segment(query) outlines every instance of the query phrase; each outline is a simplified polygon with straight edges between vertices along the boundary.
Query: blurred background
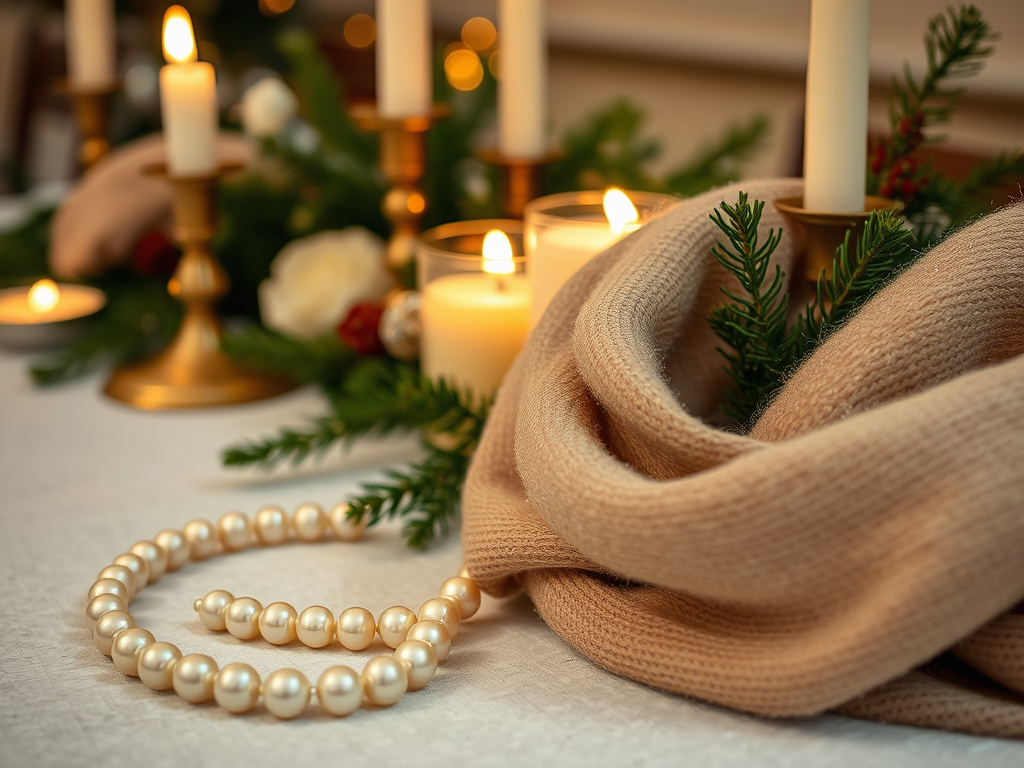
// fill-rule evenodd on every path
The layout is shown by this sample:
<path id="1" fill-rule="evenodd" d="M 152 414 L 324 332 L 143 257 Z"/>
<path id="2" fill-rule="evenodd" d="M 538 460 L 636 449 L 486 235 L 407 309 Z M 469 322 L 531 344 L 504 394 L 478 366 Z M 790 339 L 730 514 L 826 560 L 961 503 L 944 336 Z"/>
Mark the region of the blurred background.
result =
<path id="1" fill-rule="evenodd" d="M 745 172 L 746 177 L 800 174 L 803 100 L 811 0 L 733 0 L 729 3 L 681 0 L 548 0 L 550 55 L 550 105 L 552 141 L 592 111 L 621 96 L 640 106 L 648 118 L 643 131 L 661 141 L 664 149 L 653 170 L 675 165 L 728 127 L 762 111 L 772 120 L 768 140 Z M 76 130 L 69 102 L 57 86 L 64 73 L 64 31 L 61 0 L 0 0 L 0 194 L 10 194 L 75 177 Z M 374 99 L 373 0 L 192 0 L 184 3 L 195 19 L 201 58 L 214 63 L 225 124 L 235 121 L 233 110 L 246 87 L 283 63 L 273 41 L 291 26 L 312 31 L 346 88 L 349 101 Z M 977 5 L 1001 37 L 983 75 L 973 79 L 948 131 L 949 141 L 936 151 L 942 165 L 954 169 L 1024 143 L 1024 3 L 1019 0 L 978 0 Z M 157 81 L 160 19 L 168 3 L 161 0 L 118 0 L 118 67 L 125 88 L 115 108 L 114 143 L 159 128 Z M 871 49 L 872 83 L 870 126 L 877 133 L 886 129 L 888 84 L 906 61 L 919 73 L 924 67 L 923 36 L 927 20 L 947 7 L 946 0 L 904 0 L 873 3 Z M 435 38 L 446 63 L 445 75 L 456 88 L 473 89 L 483 80 L 483 69 L 500 74 L 500 43 L 495 34 L 496 0 L 432 0 Z"/>

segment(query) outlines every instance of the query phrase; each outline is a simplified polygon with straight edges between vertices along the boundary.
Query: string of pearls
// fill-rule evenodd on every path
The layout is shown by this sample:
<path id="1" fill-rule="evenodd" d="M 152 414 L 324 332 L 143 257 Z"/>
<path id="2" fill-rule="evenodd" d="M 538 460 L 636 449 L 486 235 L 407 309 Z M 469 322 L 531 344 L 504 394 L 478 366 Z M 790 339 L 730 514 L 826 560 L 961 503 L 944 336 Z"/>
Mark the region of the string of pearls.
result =
<path id="1" fill-rule="evenodd" d="M 304 713 L 315 696 L 320 708 L 334 716 L 350 715 L 365 702 L 380 706 L 394 705 L 408 692 L 424 688 L 434 676 L 438 665 L 447 657 L 462 620 L 473 616 L 480 606 L 480 590 L 464 570 L 442 584 L 439 597 L 426 601 L 417 613 L 400 605 L 386 609 L 375 622 L 371 612 L 361 607 L 347 608 L 337 618 L 324 606 L 312 606 L 299 613 L 288 603 L 274 602 L 265 608 L 252 597 L 237 598 L 223 590 L 214 590 L 193 605 L 205 627 L 246 640 L 261 636 L 277 646 L 298 640 L 312 648 L 328 647 L 335 639 L 348 650 L 365 650 L 377 634 L 394 653 L 373 657 L 360 673 L 340 664 L 323 671 L 314 687 L 299 669 L 278 669 L 262 680 L 252 665 L 236 662 L 220 668 L 214 659 L 204 654 L 184 654 L 171 643 L 157 642 L 153 634 L 137 625 L 127 609 L 138 591 L 190 561 L 201 561 L 220 553 L 236 552 L 256 544 L 270 546 L 290 541 L 317 542 L 329 533 L 343 542 L 361 539 L 365 525 L 349 521 L 347 504 L 338 504 L 329 514 L 314 503 L 300 505 L 290 517 L 276 505 L 261 508 L 252 521 L 241 512 L 228 512 L 215 524 L 203 519 L 192 520 L 181 530 L 163 530 L 150 541 L 140 541 L 102 570 L 89 590 L 86 614 L 95 645 L 125 676 L 138 677 L 147 688 L 157 691 L 173 690 L 184 700 L 198 704 L 214 700 L 226 711 L 238 714 L 253 710 L 260 702 L 273 716 L 289 720 Z"/>

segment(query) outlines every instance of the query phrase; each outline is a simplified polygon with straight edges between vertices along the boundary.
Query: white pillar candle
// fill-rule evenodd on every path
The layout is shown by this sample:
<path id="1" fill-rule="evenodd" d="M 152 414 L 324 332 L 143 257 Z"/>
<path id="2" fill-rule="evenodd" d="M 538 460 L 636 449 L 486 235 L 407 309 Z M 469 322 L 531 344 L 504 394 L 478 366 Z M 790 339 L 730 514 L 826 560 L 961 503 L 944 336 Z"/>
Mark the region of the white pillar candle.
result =
<path id="1" fill-rule="evenodd" d="M 544 0 L 501 0 L 499 11 L 500 56 L 499 107 L 499 150 L 503 156 L 518 159 L 537 159 L 545 154 L 547 147 L 546 135 L 547 119 L 547 46 L 544 13 Z"/>
<path id="2" fill-rule="evenodd" d="M 378 111 L 381 117 L 394 119 L 429 115 L 432 102 L 431 30 L 430 8 L 428 0 L 376 0 L 377 42 L 376 60 L 377 70 L 377 93 Z"/>
<path id="3" fill-rule="evenodd" d="M 115 80 L 116 27 L 113 0 L 65 0 L 65 30 L 68 79 L 71 86 L 82 89 L 95 89 L 109 87 Z"/>
<path id="4" fill-rule="evenodd" d="M 161 107 L 169 175 L 177 177 L 205 175 L 214 172 L 218 166 L 217 145 L 218 122 L 215 75 L 213 67 L 208 63 L 196 61 L 196 48 L 190 20 L 186 11 L 179 6 L 171 6 L 164 17 L 164 51 L 168 64 L 161 68 L 160 78 Z"/>
<path id="5" fill-rule="evenodd" d="M 806 89 L 804 171 L 805 180 L 804 205 L 806 209 L 825 212 L 863 211 L 866 179 L 869 23 L 870 17 L 870 0 L 812 0 L 810 45 Z"/>
<path id="6" fill-rule="evenodd" d="M 429 282 L 423 289 L 421 304 L 421 362 L 423 373 L 432 378 L 443 378 L 478 395 L 489 395 L 497 389 L 522 347 L 528 333 L 530 295 L 525 275 L 514 273 L 512 248 L 507 236 L 495 229 L 484 238 L 484 272 L 465 272 L 445 275 Z"/>

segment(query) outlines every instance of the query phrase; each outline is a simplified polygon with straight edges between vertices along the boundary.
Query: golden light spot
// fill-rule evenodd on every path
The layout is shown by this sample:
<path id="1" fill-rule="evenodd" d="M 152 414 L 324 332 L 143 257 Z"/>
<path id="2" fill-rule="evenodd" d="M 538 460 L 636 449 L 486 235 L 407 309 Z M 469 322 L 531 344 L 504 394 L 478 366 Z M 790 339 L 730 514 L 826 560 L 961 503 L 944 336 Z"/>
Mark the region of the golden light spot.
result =
<path id="1" fill-rule="evenodd" d="M 53 280 L 47 279 L 42 279 L 34 284 L 29 291 L 27 298 L 28 303 L 32 311 L 41 314 L 51 311 L 58 304 L 60 297 L 60 291 L 57 285 Z"/>
<path id="2" fill-rule="evenodd" d="M 491 74 L 496 80 L 500 78 L 500 49 L 494 51 L 488 58 L 488 68 Z"/>
<path id="3" fill-rule="evenodd" d="M 497 38 L 497 30 L 491 21 L 482 17 L 475 17 L 468 20 L 463 26 L 461 32 L 462 41 L 469 47 L 477 51 L 485 51 L 493 45 Z"/>
<path id="4" fill-rule="evenodd" d="M 354 48 L 366 48 L 374 43 L 376 35 L 376 27 L 375 20 L 367 14 L 360 13 L 352 16 L 346 21 L 343 32 L 346 42 Z"/>
<path id="5" fill-rule="evenodd" d="M 295 5 L 295 0 L 260 0 L 259 5 L 261 12 L 265 15 L 271 16 L 281 14 L 291 9 Z"/>
<path id="6" fill-rule="evenodd" d="M 424 212 L 426 205 L 424 196 L 418 192 L 414 192 L 409 196 L 407 204 L 409 211 L 414 214 L 419 214 Z"/>
<path id="7" fill-rule="evenodd" d="M 458 90 L 469 91 L 480 85 L 484 75 L 483 66 L 478 55 L 474 51 L 464 48 L 460 48 L 447 55 L 444 64 L 446 77 L 450 84 Z"/>

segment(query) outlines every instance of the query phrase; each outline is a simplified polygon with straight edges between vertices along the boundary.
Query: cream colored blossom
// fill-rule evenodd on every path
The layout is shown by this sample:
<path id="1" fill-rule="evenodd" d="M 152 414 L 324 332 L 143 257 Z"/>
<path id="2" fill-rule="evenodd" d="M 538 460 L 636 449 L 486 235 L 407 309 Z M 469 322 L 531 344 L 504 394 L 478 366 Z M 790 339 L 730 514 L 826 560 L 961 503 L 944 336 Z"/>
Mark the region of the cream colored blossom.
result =
<path id="1" fill-rule="evenodd" d="M 241 105 L 241 118 L 244 130 L 248 135 L 256 137 L 273 136 L 280 133 L 297 112 L 297 99 L 293 92 L 277 77 L 267 77 L 258 81 L 247 89 L 243 95 Z"/>
<path id="2" fill-rule="evenodd" d="M 354 304 L 367 301 L 380 302 L 394 284 L 384 265 L 384 241 L 362 227 L 351 227 L 340 231 L 326 231 L 293 241 L 281 251 L 271 264 L 271 276 L 259 285 L 259 301 L 262 320 L 268 328 L 294 336 L 312 337 L 333 331 L 346 316 Z"/>

